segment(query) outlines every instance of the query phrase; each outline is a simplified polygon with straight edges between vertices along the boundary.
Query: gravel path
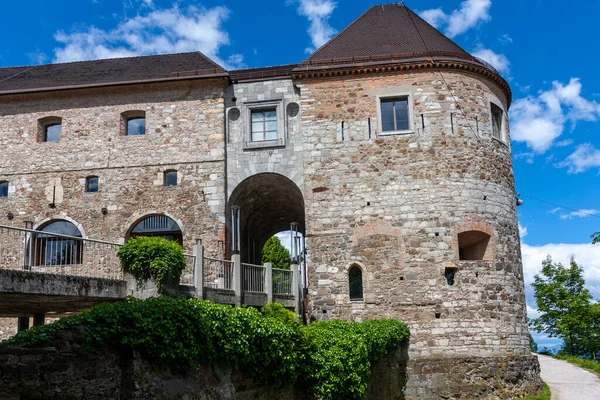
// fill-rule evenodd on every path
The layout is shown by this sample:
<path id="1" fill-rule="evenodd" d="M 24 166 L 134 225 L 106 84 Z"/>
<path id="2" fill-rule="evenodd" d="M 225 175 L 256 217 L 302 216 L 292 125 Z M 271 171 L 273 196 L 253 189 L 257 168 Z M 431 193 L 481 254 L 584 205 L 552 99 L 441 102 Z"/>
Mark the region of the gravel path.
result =
<path id="1" fill-rule="evenodd" d="M 600 400 L 600 379 L 592 373 L 571 364 L 565 361 L 555 359 L 548 356 L 538 355 L 541 368 L 541 377 L 548 385 L 552 393 L 552 400 Z"/>

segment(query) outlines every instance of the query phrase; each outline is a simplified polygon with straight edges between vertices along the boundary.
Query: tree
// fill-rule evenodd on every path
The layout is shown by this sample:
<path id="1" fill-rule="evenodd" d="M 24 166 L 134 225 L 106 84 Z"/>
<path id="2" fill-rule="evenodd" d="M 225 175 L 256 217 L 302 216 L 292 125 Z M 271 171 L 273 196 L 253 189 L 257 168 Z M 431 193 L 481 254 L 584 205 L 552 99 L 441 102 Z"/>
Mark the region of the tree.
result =
<path id="1" fill-rule="evenodd" d="M 593 245 L 594 244 L 600 243 L 600 232 L 597 232 L 592 235 L 591 236 Z"/>
<path id="2" fill-rule="evenodd" d="M 290 254 L 288 250 L 283 246 L 278 238 L 274 236 L 268 239 L 263 248 L 262 253 L 262 264 L 269 262 L 273 264 L 273 268 L 286 269 L 290 269 Z"/>
<path id="3" fill-rule="evenodd" d="M 560 263 L 554 263 L 549 255 L 546 260 L 542 262 L 543 267 L 541 273 L 536 275 L 532 284 L 538 309 L 542 315 L 532 321 L 533 329 L 539 332 L 544 332 L 550 336 L 563 339 L 569 354 L 575 355 L 581 352 L 581 346 L 586 346 L 586 336 L 589 331 L 589 319 L 592 296 L 588 290 L 584 288 L 583 270 L 572 257 L 569 267 L 565 267 Z"/>
<path id="4" fill-rule="evenodd" d="M 530 348 L 531 352 L 537 353 L 538 351 L 538 346 L 531 334 L 530 332 L 529 334 L 529 338 Z"/>

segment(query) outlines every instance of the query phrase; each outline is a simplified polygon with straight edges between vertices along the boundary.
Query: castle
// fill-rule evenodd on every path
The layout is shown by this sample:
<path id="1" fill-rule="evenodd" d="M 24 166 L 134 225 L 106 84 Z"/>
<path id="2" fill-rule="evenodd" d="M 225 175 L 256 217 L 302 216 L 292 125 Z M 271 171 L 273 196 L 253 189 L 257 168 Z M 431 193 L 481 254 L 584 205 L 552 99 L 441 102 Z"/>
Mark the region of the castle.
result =
<path id="1" fill-rule="evenodd" d="M 239 252 L 243 262 L 259 262 L 261 248 L 268 238 L 295 223 L 307 242 L 308 268 L 306 275 L 306 311 L 312 320 L 390 317 L 404 321 L 411 327 L 408 398 L 434 398 L 514 396 L 535 390 L 539 384 L 538 360 L 530 354 L 507 111 L 512 100 L 507 82 L 489 64 L 476 59 L 404 6 L 393 4 L 374 6 L 300 64 L 227 71 L 200 53 L 175 54 L 0 69 L 0 224 L 111 241 L 144 234 L 168 236 L 188 249 L 201 238 L 209 254 Z"/>

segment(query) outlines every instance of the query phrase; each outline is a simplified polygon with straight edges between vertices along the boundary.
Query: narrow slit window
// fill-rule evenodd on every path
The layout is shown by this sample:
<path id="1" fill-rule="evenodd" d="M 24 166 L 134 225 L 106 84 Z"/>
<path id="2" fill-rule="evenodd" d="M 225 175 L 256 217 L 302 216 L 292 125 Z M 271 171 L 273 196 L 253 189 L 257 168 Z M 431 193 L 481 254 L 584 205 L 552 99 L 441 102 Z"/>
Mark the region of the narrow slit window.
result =
<path id="1" fill-rule="evenodd" d="M 385 132 L 404 131 L 408 131 L 410 126 L 409 117 L 409 113 L 408 96 L 403 96 L 397 98 L 381 99 L 381 113 L 382 131 Z"/>
<path id="2" fill-rule="evenodd" d="M 453 286 L 455 283 L 455 279 L 456 269 L 454 268 L 445 268 L 445 272 L 444 273 L 446 281 L 449 286 Z"/>
<path id="3" fill-rule="evenodd" d="M 253 110 L 251 113 L 251 141 L 255 142 L 277 140 L 277 120 L 276 109 L 268 109 L 264 110 Z"/>
<path id="4" fill-rule="evenodd" d="M 492 103 L 491 105 L 492 119 L 492 133 L 493 137 L 497 139 L 502 140 L 503 113 L 501 108 Z"/>
<path id="5" fill-rule="evenodd" d="M 357 301 L 363 300 L 363 287 L 362 272 L 360 268 L 356 266 L 352 266 L 349 271 L 349 288 L 350 300 Z"/>
<path id="6" fill-rule="evenodd" d="M 0 198 L 6 198 L 8 197 L 8 193 L 9 183 L 5 181 L 1 182 L 0 183 Z"/>
<path id="7" fill-rule="evenodd" d="M 98 192 L 99 185 L 98 184 L 98 177 L 96 176 L 91 176 L 87 178 L 86 179 L 86 192 L 90 193 L 94 193 Z"/>
<path id="8" fill-rule="evenodd" d="M 177 180 L 178 176 L 177 175 L 177 171 L 171 170 L 172 171 L 168 171 L 164 172 L 164 186 L 168 187 L 171 186 L 177 186 Z"/>

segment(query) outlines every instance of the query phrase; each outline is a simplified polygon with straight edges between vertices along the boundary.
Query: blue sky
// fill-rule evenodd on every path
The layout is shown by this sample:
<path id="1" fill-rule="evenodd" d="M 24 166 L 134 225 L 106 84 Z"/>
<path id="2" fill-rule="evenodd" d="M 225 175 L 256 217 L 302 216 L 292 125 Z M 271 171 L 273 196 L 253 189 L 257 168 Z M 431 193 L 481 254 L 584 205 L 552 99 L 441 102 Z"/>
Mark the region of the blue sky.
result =
<path id="1" fill-rule="evenodd" d="M 600 228 L 600 215 L 598 175 L 600 171 L 600 81 L 597 77 L 600 49 L 597 20 L 600 15 L 600 1 L 574 0 L 567 3 L 556 0 L 505 1 L 495 0 L 424 0 L 405 3 L 419 13 L 467 50 L 491 62 L 508 80 L 513 90 L 514 100 L 510 111 L 516 185 L 526 203 L 519 210 L 522 233 L 522 246 L 530 316 L 536 315 L 529 283 L 539 270 L 541 261 L 548 253 L 564 263 L 573 255 L 585 267 L 586 279 L 596 298 L 600 300 L 600 247 L 591 247 L 589 235 Z M 0 26 L 0 66 L 26 65 L 87 59 L 199 50 L 229 68 L 255 67 L 299 62 L 333 35 L 345 27 L 374 3 L 354 0 L 187 1 L 157 0 L 31 0 L 4 2 L 3 7 L 3 22 Z M 553 343 L 539 336 L 540 344 Z"/>

